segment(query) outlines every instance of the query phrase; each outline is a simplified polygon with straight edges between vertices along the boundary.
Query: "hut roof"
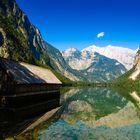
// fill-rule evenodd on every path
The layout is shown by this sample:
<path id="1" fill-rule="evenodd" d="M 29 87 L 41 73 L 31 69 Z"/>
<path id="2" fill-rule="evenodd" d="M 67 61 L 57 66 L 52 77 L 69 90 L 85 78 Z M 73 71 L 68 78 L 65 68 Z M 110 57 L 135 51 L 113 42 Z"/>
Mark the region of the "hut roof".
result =
<path id="1" fill-rule="evenodd" d="M 39 84 L 43 83 L 56 84 L 62 84 L 60 80 L 48 69 L 37 66 L 22 62 L 19 62 L 7 59 L 1 58 L 0 59 L 0 64 L 2 68 L 6 70 L 6 71 L 13 79 L 17 84 Z"/>

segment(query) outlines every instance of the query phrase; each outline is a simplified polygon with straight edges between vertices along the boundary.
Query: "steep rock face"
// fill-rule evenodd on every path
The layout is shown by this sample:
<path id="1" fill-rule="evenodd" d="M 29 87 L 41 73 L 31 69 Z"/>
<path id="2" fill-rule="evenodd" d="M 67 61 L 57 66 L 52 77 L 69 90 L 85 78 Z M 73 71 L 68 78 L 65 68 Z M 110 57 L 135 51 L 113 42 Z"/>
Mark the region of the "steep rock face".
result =
<path id="1" fill-rule="evenodd" d="M 45 41 L 46 48 L 49 53 L 48 54 L 50 58 L 50 64 L 52 67 L 53 68 L 68 78 L 74 81 L 82 80 L 82 76 L 79 72 L 79 71 L 74 70 L 67 64 L 62 55 L 60 51 L 52 46 L 46 42 Z"/>
<path id="2" fill-rule="evenodd" d="M 140 50 L 138 50 L 138 51 L 135 58 L 134 65 L 134 66 L 129 77 L 129 79 L 131 79 L 135 81 L 136 80 L 140 79 Z"/>
<path id="3" fill-rule="evenodd" d="M 91 65 L 94 60 L 94 53 L 96 52 L 111 59 L 116 59 L 117 61 L 125 66 L 127 70 L 131 69 L 133 67 L 133 63 L 135 58 L 136 52 L 137 51 L 126 48 L 114 46 L 109 45 L 105 47 L 98 47 L 94 45 L 92 45 L 82 50 L 81 52 L 76 49 L 72 48 L 70 48 L 62 52 L 65 59 L 69 65 L 73 68 L 78 70 L 82 70 L 87 68 Z"/>
<path id="4" fill-rule="evenodd" d="M 98 53 L 112 59 L 115 59 L 126 67 L 127 70 L 129 70 L 133 67 L 133 63 L 135 58 L 136 52 L 136 50 L 133 50 L 126 48 L 115 46 L 109 45 L 105 47 L 98 47 L 94 45 L 90 46 L 89 47 L 82 50 L 82 52 L 84 52 L 91 55 L 95 52 L 99 52 Z"/>
<path id="5" fill-rule="evenodd" d="M 103 82 L 107 81 L 112 80 L 125 73 L 126 71 L 126 69 L 121 63 L 114 59 L 111 59 L 102 55 L 98 54 L 100 53 L 94 52 L 92 53 L 87 51 L 83 51 L 81 52 L 76 49 L 72 48 L 70 48 L 68 49 L 62 53 L 64 58 L 65 58 L 66 62 L 74 69 L 79 70 L 80 74 L 81 72 L 83 76 L 86 80 L 91 81 Z"/>
<path id="6" fill-rule="evenodd" d="M 65 62 L 61 54 L 58 50 L 47 43 L 43 40 L 39 30 L 33 25 L 30 22 L 28 18 L 22 11 L 18 6 L 15 1 L 16 0 L 1 0 L 0 3 L 0 40 L 1 38 L 0 45 L 0 56 L 6 58 L 8 58 L 33 64 L 40 65 L 48 66 L 52 68 L 56 71 L 64 75 L 72 80 L 79 80 L 72 72 L 72 70 Z"/>
<path id="7" fill-rule="evenodd" d="M 83 53 L 85 52 L 80 52 L 80 51 L 74 48 L 70 48 L 62 52 L 62 54 L 66 61 L 69 65 L 70 66 L 74 69 L 78 70 L 82 70 L 86 69 L 92 64 L 93 60 L 94 54 L 91 56 L 87 54 Z"/>
<path id="8" fill-rule="evenodd" d="M 116 79 L 118 77 L 126 72 L 126 68 L 120 63 L 117 60 L 108 58 L 104 56 L 99 54 L 100 53 L 94 53 L 94 61 L 92 63 L 90 67 L 89 67 L 85 70 L 83 70 L 84 76 L 85 74 L 87 78 L 90 82 L 91 81 L 94 79 L 94 81 L 100 82 L 104 82 Z"/>
<path id="9" fill-rule="evenodd" d="M 1 45 L 0 50 L 0 56 L 7 58 L 11 58 L 17 60 L 24 61 L 32 63 L 38 63 L 47 64 L 47 63 L 49 60 L 41 35 L 38 29 L 33 25 L 32 25 L 27 17 L 20 9 L 16 3 L 15 0 L 1 0 L 0 3 L 0 35 L 1 33 L 4 39 L 4 43 Z"/>
<path id="10" fill-rule="evenodd" d="M 52 68 L 56 71 L 69 78 L 72 80 L 78 80 L 99 81 L 106 81 L 114 79 L 118 74 L 118 73 L 122 73 L 126 70 L 122 67 L 119 67 L 119 72 L 118 71 L 118 66 L 117 62 L 110 59 L 102 56 L 98 54 L 97 53 L 95 57 L 88 52 L 83 51 L 82 53 L 75 49 L 70 50 L 72 55 L 73 55 L 70 59 L 66 59 L 66 61 L 71 63 L 73 58 L 73 57 L 79 61 L 79 57 L 83 59 L 81 60 L 83 68 L 85 69 L 80 69 L 80 71 L 72 69 L 65 61 L 61 53 L 57 49 L 53 47 L 49 44 L 45 42 L 44 42 L 38 29 L 33 25 L 32 25 L 27 17 L 20 9 L 16 3 L 15 0 L 1 0 L 0 3 L 0 39 L 1 37 L 0 44 L 0 55 L 1 57 L 10 58 L 21 61 L 38 65 L 43 65 L 47 66 L 47 65 Z M 110 65 L 115 68 L 113 72 L 110 77 L 106 72 L 103 71 L 107 70 L 108 64 L 107 62 L 111 63 L 112 61 L 113 65 Z M 90 61 L 93 60 L 95 59 L 93 58 L 98 59 L 98 63 L 94 61 Z M 80 66 L 77 65 L 80 63 L 75 63 L 75 68 Z M 103 63 L 105 64 L 100 67 L 100 63 L 104 62 Z M 101 75 L 103 73 L 106 75 Z M 109 66 L 110 71 L 111 73 L 111 70 Z M 115 66 L 117 63 L 116 68 Z"/>

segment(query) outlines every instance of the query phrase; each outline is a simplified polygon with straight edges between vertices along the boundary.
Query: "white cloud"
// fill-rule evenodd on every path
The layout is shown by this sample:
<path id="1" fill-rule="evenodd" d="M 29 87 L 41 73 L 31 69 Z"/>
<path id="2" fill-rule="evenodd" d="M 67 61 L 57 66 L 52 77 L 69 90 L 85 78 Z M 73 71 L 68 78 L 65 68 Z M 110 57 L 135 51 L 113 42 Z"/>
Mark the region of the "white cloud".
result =
<path id="1" fill-rule="evenodd" d="M 103 32 L 101 32 L 97 34 L 97 38 L 100 38 L 104 36 L 106 34 Z"/>

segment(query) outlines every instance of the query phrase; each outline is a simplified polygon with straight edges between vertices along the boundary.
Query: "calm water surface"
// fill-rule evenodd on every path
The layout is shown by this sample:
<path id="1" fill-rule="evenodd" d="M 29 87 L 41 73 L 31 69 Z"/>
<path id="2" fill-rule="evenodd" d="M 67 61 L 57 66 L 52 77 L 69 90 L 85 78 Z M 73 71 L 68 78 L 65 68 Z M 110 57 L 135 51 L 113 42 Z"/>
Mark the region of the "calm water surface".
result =
<path id="1" fill-rule="evenodd" d="M 44 122 L 37 126 L 32 130 L 20 135 L 17 137 L 19 140 L 25 139 L 48 140 L 106 140 L 140 140 L 140 94 L 135 91 L 128 93 L 122 90 L 118 91 L 104 88 L 87 88 L 83 89 L 79 88 L 72 88 L 66 89 L 66 88 L 61 90 L 66 92 L 61 95 L 62 108 L 59 111 L 51 120 Z"/>

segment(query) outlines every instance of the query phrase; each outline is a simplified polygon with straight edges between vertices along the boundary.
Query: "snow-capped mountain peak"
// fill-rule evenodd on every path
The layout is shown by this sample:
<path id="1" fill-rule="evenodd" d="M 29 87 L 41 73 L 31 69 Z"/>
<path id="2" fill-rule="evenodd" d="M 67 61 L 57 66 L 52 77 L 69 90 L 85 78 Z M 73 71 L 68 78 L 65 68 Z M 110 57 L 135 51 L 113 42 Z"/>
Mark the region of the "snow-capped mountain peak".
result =
<path id="1" fill-rule="evenodd" d="M 68 57 L 72 55 L 77 52 L 77 53 L 80 52 L 78 49 L 74 48 L 69 48 L 67 49 L 61 53 L 66 57 Z"/>
<path id="2" fill-rule="evenodd" d="M 114 59 L 111 59 L 105 56 L 100 54 L 99 52 L 101 52 L 105 51 L 105 49 L 98 47 L 94 46 L 90 46 L 90 47 L 83 50 L 81 52 L 77 50 L 73 49 L 69 49 L 63 52 L 62 54 L 65 59 L 65 60 L 70 67 L 79 71 L 83 78 L 87 79 L 90 81 L 94 79 L 94 81 L 108 81 L 116 78 L 125 72 L 126 72 L 126 69 L 121 63 Z"/>
<path id="3" fill-rule="evenodd" d="M 67 63 L 74 69 L 79 70 L 85 69 L 90 66 L 90 65 L 92 62 L 92 60 L 87 58 L 88 55 L 80 52 L 80 51 L 74 48 L 70 48 L 62 52 L 62 54 Z"/>
<path id="4" fill-rule="evenodd" d="M 90 46 L 82 50 L 82 52 L 86 52 L 90 53 L 91 56 L 94 52 L 98 52 L 100 54 L 112 59 L 115 59 L 125 66 L 128 70 L 132 68 L 134 59 L 137 51 L 135 50 L 130 50 L 132 49 L 122 47 L 109 45 L 105 47 L 99 47 L 95 45 L 91 45 L 93 46 Z"/>
<path id="5" fill-rule="evenodd" d="M 97 52 L 102 50 L 103 52 L 104 48 L 99 47 L 95 45 L 92 45 L 82 50 L 81 52 L 93 52 L 91 53 Z"/>

